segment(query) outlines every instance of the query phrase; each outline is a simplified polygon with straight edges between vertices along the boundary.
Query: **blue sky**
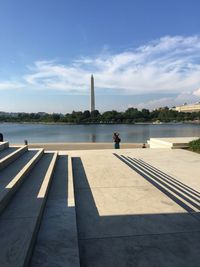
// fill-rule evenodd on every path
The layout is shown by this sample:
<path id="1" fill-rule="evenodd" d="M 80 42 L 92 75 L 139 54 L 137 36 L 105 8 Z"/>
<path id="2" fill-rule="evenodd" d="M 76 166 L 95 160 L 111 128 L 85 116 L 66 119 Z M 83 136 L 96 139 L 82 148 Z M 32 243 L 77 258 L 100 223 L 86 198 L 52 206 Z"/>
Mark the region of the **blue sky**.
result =
<path id="1" fill-rule="evenodd" d="M 200 21 L 199 17 L 200 1 L 194 0 L 107 0 L 0 0 L 0 110 L 35 112 L 39 111 L 68 113 L 74 110 L 85 110 L 89 108 L 90 76 L 93 72 L 95 79 L 96 107 L 101 111 L 114 109 L 123 110 L 133 106 L 139 108 L 145 107 L 150 109 L 166 105 L 171 106 L 188 102 L 200 101 Z"/>

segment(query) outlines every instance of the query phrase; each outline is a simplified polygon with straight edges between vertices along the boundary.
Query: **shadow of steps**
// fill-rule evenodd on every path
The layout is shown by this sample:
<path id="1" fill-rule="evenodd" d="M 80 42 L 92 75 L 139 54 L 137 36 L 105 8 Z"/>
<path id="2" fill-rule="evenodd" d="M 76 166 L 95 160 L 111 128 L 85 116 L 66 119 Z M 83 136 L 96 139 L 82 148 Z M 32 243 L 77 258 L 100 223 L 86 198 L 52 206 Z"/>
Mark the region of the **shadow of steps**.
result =
<path id="1" fill-rule="evenodd" d="M 39 161 L 34 166 L 24 182 L 13 197 L 12 200 L 0 217 L 0 237 L 1 235 L 0 244 L 1 249 L 0 252 L 0 266 L 5 267 L 21 267 L 28 266 L 33 247 L 39 228 L 51 180 L 57 158 L 57 153 L 42 153 Z"/>
<path id="2" fill-rule="evenodd" d="M 8 165 L 14 161 L 28 150 L 28 146 L 27 145 L 25 146 L 19 147 L 13 151 L 12 152 L 12 148 L 7 148 L 6 150 L 11 150 L 11 154 L 10 152 L 9 154 L 4 156 L 4 157 L 0 159 L 0 170 L 4 168 Z M 7 152 L 5 150 L 3 151 Z"/>
<path id="3" fill-rule="evenodd" d="M 177 185 L 178 185 L 195 196 L 198 196 L 196 197 L 200 198 L 200 193 L 192 188 L 186 185 L 180 181 L 169 175 L 165 173 L 151 165 L 147 163 L 140 159 L 138 161 L 146 168 L 153 171 L 156 174 L 161 175 L 161 176 L 166 178 L 170 181 Z"/>
<path id="4" fill-rule="evenodd" d="M 132 161 L 134 163 L 145 171 L 154 178 L 157 179 L 158 179 L 159 182 L 165 185 L 171 190 L 175 193 L 179 194 L 180 195 L 186 200 L 190 202 L 198 209 L 200 209 L 200 198 L 195 192 L 195 195 L 190 191 L 178 183 L 168 178 L 166 178 L 149 168 L 145 165 L 139 161 L 135 159 L 132 159 L 130 158 Z"/>
<path id="5" fill-rule="evenodd" d="M 122 155 L 121 156 L 115 155 L 130 167 L 140 174 L 143 177 L 168 196 L 181 206 L 186 210 L 189 212 L 199 212 L 200 208 L 200 201 L 199 197 L 195 192 L 196 196 L 192 193 L 191 193 L 193 189 L 190 188 L 190 191 L 187 190 L 187 185 L 183 186 L 176 181 L 162 176 L 160 173 L 156 173 L 156 172 L 145 165 L 140 161 L 134 158 L 126 157 Z"/>
<path id="6" fill-rule="evenodd" d="M 0 171 L 0 213 L 1 213 L 8 203 L 10 199 L 14 194 L 19 187 L 21 185 L 25 178 L 37 162 L 41 157 L 44 152 L 43 148 L 38 150 L 26 151 L 22 156 L 13 162 L 13 164 L 6 167 L 4 169 Z"/>
<path id="7" fill-rule="evenodd" d="M 5 141 L 7 142 L 0 142 L 0 151 L 1 151 L 9 147 L 9 142 Z"/>
<path id="8" fill-rule="evenodd" d="M 51 187 L 49 192 L 43 217 L 32 257 L 29 267 L 39 267 L 62 266 L 79 267 L 79 253 L 77 237 L 76 215 L 74 202 L 73 187 L 72 165 L 71 158 L 65 155 L 59 155 L 56 165 Z"/>

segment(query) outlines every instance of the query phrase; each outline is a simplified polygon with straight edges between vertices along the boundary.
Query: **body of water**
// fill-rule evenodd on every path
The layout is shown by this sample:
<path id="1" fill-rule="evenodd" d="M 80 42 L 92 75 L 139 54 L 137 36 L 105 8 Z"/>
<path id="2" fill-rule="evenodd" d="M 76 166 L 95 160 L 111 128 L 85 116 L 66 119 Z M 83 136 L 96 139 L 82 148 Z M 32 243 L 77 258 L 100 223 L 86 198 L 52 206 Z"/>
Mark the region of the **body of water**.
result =
<path id="1" fill-rule="evenodd" d="M 127 143 L 141 143 L 146 142 L 149 138 L 156 137 L 181 137 L 200 136 L 200 125 L 186 124 L 140 124 L 126 125 L 122 124 L 114 125 L 69 125 L 29 124 L 7 123 L 0 123 L 0 133 L 3 133 L 4 139 L 9 141 L 11 143 L 23 143 L 26 138 L 30 143 L 44 142 L 42 143 L 55 142 L 112 142 L 112 136 L 113 132 L 119 132 L 122 142 Z"/>

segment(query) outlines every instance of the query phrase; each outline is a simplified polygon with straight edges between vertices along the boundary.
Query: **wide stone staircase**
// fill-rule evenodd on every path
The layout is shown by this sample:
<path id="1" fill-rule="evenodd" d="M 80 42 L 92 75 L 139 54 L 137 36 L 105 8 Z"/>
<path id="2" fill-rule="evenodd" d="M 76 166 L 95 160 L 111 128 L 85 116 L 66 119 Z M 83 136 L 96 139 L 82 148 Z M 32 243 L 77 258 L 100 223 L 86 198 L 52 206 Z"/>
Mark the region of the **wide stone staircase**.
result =
<path id="1" fill-rule="evenodd" d="M 66 155 L 59 155 L 58 152 L 45 152 L 44 149 L 30 149 L 26 146 L 9 146 L 9 142 L 0 142 L 0 267 L 45 266 L 70 266 L 75 267 L 80 266 L 79 261 L 79 256 L 76 217 L 73 182 L 72 159 Z"/>

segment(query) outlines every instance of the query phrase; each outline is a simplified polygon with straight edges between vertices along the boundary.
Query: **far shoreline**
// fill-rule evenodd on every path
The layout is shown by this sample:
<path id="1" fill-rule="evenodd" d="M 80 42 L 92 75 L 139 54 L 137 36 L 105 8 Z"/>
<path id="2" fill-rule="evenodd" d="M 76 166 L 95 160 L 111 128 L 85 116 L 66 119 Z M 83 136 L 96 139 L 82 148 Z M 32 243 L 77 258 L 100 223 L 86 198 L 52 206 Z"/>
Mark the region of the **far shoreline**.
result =
<path id="1" fill-rule="evenodd" d="M 22 122 L 18 122 L 4 121 L 0 121 L 0 124 L 28 124 L 51 125 L 165 125 L 165 124 L 167 125 L 188 124 L 200 125 L 200 121 L 192 121 L 174 122 L 144 122 L 126 123 L 115 123 L 111 122 L 107 123 L 76 123 L 58 122 Z"/>

